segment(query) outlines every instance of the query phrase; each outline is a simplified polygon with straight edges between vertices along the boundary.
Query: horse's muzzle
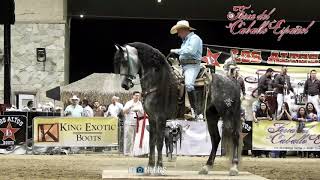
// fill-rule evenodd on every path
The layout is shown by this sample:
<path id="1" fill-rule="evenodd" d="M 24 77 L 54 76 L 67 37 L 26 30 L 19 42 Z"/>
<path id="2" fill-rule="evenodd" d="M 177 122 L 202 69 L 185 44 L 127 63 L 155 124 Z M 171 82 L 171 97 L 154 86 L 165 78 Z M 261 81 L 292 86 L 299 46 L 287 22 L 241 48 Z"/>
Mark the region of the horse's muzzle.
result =
<path id="1" fill-rule="evenodd" d="M 134 85 L 130 79 L 128 78 L 124 78 L 122 82 L 121 87 L 125 89 L 126 90 L 128 90 L 134 86 Z"/>

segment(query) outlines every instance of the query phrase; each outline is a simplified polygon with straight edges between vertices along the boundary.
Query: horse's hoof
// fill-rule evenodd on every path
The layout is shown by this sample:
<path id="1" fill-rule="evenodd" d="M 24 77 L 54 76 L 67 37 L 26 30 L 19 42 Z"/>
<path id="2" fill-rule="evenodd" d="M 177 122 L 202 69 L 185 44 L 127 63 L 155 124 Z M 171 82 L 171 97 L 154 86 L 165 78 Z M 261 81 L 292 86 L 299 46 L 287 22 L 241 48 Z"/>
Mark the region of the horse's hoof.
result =
<path id="1" fill-rule="evenodd" d="M 208 166 L 203 166 L 199 172 L 199 174 L 203 174 L 204 175 L 208 174 Z"/>
<path id="2" fill-rule="evenodd" d="M 230 167 L 229 175 L 232 176 L 237 176 L 239 173 L 237 168 L 233 167 L 231 169 Z"/>

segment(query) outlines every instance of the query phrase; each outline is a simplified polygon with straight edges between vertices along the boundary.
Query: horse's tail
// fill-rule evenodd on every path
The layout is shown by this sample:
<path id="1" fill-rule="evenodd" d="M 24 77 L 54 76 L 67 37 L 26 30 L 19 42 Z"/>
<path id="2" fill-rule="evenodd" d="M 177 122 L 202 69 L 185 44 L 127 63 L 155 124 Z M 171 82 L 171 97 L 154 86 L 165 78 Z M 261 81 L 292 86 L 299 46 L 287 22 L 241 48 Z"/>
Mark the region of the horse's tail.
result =
<path id="1" fill-rule="evenodd" d="M 238 162 L 240 162 L 240 159 L 242 151 L 242 141 L 241 134 L 242 130 L 241 117 L 241 112 L 240 105 L 241 107 L 240 99 L 239 97 L 239 102 L 234 102 L 234 103 L 230 110 L 227 110 L 226 115 L 222 118 L 224 118 L 223 122 L 222 141 L 224 149 L 224 151 L 229 159 L 232 160 L 233 156 L 233 150 L 235 147 L 239 147 L 237 148 L 238 158 L 239 156 Z"/>

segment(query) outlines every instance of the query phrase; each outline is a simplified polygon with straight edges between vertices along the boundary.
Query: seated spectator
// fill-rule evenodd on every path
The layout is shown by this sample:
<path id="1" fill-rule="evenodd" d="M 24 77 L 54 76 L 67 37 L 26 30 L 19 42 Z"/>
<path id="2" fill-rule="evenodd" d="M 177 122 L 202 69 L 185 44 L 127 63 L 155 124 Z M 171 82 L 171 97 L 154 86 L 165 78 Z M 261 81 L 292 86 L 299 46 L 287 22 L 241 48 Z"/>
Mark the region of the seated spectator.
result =
<path id="1" fill-rule="evenodd" d="M 260 104 L 264 102 L 265 102 L 265 94 L 260 94 L 258 100 L 256 100 L 256 101 L 252 103 L 252 116 L 255 117 L 256 117 L 257 108 L 258 109 L 260 108 Z"/>
<path id="2" fill-rule="evenodd" d="M 254 114 L 255 116 L 253 117 L 254 121 L 254 122 L 258 123 L 259 120 L 272 120 L 272 116 L 270 110 L 268 108 L 266 103 L 262 102 L 261 101 L 260 106 Z M 254 156 L 265 157 L 269 157 L 269 155 L 270 151 L 264 151 L 257 150 L 253 151 L 253 153 Z"/>
<path id="3" fill-rule="evenodd" d="M 297 115 L 292 118 L 292 120 L 300 122 L 299 123 L 297 130 L 297 133 L 301 133 L 302 132 L 304 127 L 305 127 L 305 122 L 309 122 L 313 120 L 307 115 L 306 110 L 304 107 L 300 107 L 298 110 L 298 111 Z"/>
<path id="4" fill-rule="evenodd" d="M 306 113 L 311 119 L 311 121 L 317 121 L 318 119 L 317 111 L 313 104 L 314 103 L 308 102 L 306 105 Z"/>
<path id="5" fill-rule="evenodd" d="M 293 116 L 292 120 L 302 122 L 307 122 L 312 121 L 310 117 L 308 116 L 305 108 L 304 107 L 300 107 L 298 110 L 297 115 Z"/>
<path id="6" fill-rule="evenodd" d="M 268 108 L 266 103 L 262 102 L 260 105 L 260 108 L 255 112 L 255 116 L 253 118 L 255 123 L 256 122 L 257 124 L 258 120 L 272 120 L 272 116 L 270 111 L 269 108 Z"/>
<path id="7" fill-rule="evenodd" d="M 285 101 L 282 105 L 280 113 L 277 117 L 277 120 L 292 120 L 291 112 L 290 112 L 288 103 L 286 102 Z"/>

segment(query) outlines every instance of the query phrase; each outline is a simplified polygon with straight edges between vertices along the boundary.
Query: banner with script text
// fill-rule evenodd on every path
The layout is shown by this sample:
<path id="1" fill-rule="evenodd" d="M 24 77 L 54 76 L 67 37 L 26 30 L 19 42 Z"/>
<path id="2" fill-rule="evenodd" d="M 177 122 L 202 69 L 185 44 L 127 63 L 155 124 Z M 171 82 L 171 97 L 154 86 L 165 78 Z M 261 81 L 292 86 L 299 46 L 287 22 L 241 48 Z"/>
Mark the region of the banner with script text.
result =
<path id="1" fill-rule="evenodd" d="M 253 131 L 252 135 L 253 137 L 252 142 L 253 150 L 277 150 L 298 151 L 320 151 L 320 122 L 306 122 L 303 131 L 297 134 L 298 122 L 288 121 L 259 121 L 259 123 L 253 123 Z"/>
<path id="2" fill-rule="evenodd" d="M 57 146 L 80 147 L 92 147 L 105 146 L 118 143 L 118 120 L 115 118 L 97 118 L 99 117 L 91 118 L 67 118 L 62 117 L 52 118 L 44 118 L 35 118 L 34 120 L 33 127 L 34 131 L 33 132 L 34 146 Z"/>

